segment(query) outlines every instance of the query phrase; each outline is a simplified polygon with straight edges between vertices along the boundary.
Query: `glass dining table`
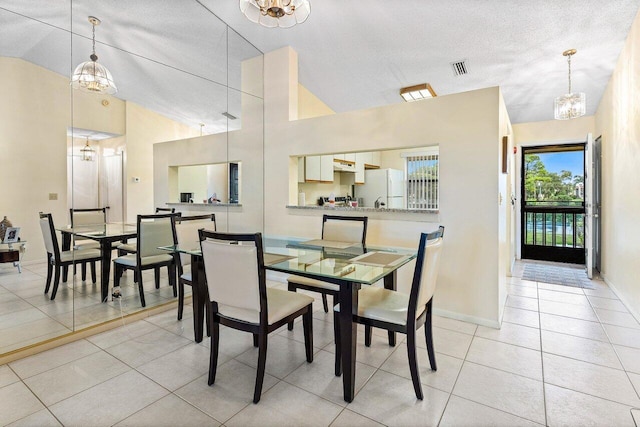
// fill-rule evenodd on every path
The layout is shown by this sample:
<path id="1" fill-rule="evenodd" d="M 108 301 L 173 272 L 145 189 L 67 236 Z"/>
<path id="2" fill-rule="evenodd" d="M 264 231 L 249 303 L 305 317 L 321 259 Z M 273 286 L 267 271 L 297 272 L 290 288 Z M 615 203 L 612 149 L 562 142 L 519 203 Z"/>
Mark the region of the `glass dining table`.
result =
<path id="1" fill-rule="evenodd" d="M 126 239 L 137 237 L 137 228 L 135 224 L 117 223 L 86 225 L 74 227 L 68 226 L 56 229 L 62 233 L 62 247 L 63 251 L 70 250 L 72 238 L 74 236 L 91 239 L 99 242 L 101 255 L 101 301 L 106 303 L 108 296 L 111 261 L 112 243 L 118 241 L 126 242 Z M 66 269 L 63 273 L 63 281 L 66 281 Z"/>
<path id="2" fill-rule="evenodd" d="M 344 400 L 350 403 L 353 399 L 355 388 L 355 365 L 356 357 L 357 325 L 352 322 L 352 314 L 357 312 L 358 298 L 358 290 L 363 286 L 371 285 L 383 279 L 386 289 L 396 289 L 397 270 L 415 258 L 418 252 L 413 249 L 374 246 L 317 240 L 308 240 L 285 237 L 264 237 L 263 244 L 265 269 L 273 271 L 317 279 L 338 285 L 340 290 L 338 300 L 341 307 L 351 307 L 350 310 L 341 309 L 339 313 L 340 335 L 342 351 L 341 358 Z M 192 259 L 192 292 L 194 319 L 194 332 L 196 343 L 203 340 L 204 307 L 209 297 L 204 274 L 204 266 L 200 248 L 188 247 L 178 245 L 160 248 L 172 252 L 190 254 Z M 395 333 L 389 332 L 389 345 L 395 345 Z"/>

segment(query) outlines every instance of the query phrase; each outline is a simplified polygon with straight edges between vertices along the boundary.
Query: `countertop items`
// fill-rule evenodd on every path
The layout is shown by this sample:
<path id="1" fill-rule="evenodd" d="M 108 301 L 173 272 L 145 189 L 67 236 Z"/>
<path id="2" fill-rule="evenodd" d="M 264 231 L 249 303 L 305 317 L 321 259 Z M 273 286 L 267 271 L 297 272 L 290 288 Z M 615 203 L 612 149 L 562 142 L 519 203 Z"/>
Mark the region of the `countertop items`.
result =
<path id="1" fill-rule="evenodd" d="M 340 206 L 334 206 L 332 207 L 328 205 L 318 206 L 317 205 L 307 206 L 287 205 L 286 208 L 289 209 L 312 210 L 334 211 L 355 212 L 382 212 L 395 213 L 428 214 L 438 214 L 439 210 L 423 210 L 409 209 L 387 208 L 360 207 Z"/>

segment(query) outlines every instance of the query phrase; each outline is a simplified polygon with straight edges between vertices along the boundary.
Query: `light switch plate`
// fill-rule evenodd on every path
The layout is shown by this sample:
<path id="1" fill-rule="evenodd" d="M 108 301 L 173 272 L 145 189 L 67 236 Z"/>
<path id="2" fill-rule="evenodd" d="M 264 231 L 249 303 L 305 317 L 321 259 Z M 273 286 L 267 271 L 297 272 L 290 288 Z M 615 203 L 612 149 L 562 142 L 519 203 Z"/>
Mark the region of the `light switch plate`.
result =
<path id="1" fill-rule="evenodd" d="M 58 193 L 49 193 L 49 200 L 58 200 Z"/>

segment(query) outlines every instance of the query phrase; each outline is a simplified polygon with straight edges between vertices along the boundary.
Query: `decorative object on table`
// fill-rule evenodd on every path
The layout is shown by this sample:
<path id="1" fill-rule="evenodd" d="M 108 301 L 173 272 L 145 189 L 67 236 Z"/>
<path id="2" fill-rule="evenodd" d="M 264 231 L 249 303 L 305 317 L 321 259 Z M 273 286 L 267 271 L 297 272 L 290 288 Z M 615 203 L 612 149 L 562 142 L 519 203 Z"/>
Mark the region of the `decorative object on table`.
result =
<path id="1" fill-rule="evenodd" d="M 567 56 L 568 68 L 568 92 L 565 94 L 555 98 L 554 109 L 554 117 L 558 120 L 566 120 L 583 116 L 586 112 L 586 95 L 582 92 L 573 93 L 571 87 L 571 56 L 577 53 L 577 49 L 570 49 L 563 52 L 563 56 Z"/>
<path id="2" fill-rule="evenodd" d="M 8 228 L 13 226 L 13 225 L 9 219 L 5 215 L 2 221 L 0 221 L 0 242 L 4 239 L 6 232 Z"/>
<path id="3" fill-rule="evenodd" d="M 305 22 L 310 14 L 310 4 L 309 0 L 239 0 L 239 6 L 242 13 L 250 20 L 263 26 L 273 28 L 277 27 L 288 28 L 296 25 Z"/>
<path id="4" fill-rule="evenodd" d="M 19 241 L 19 239 L 20 227 L 7 227 L 6 232 L 3 239 L 3 243 L 15 243 Z"/>
<path id="5" fill-rule="evenodd" d="M 82 91 L 103 94 L 114 94 L 118 91 L 111 74 L 107 68 L 97 62 L 98 58 L 95 52 L 95 27 L 101 24 L 100 19 L 89 15 L 88 20 L 92 26 L 92 53 L 90 56 L 90 61 L 83 62 L 76 67 L 71 79 L 71 86 Z"/>

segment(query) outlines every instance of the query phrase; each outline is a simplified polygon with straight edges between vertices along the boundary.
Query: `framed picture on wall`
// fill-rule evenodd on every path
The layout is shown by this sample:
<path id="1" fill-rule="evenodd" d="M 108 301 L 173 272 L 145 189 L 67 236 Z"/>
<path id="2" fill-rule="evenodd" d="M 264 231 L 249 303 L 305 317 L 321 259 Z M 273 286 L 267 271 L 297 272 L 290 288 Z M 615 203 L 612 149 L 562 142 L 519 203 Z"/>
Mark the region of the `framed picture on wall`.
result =
<path id="1" fill-rule="evenodd" d="M 19 239 L 20 227 L 8 227 L 6 231 L 3 243 L 14 243 L 18 242 Z"/>
<path id="2" fill-rule="evenodd" d="M 509 137 L 507 136 L 503 136 L 502 140 L 501 153 L 501 170 L 503 174 L 507 174 L 509 171 L 509 150 L 508 152 L 509 144 Z"/>

